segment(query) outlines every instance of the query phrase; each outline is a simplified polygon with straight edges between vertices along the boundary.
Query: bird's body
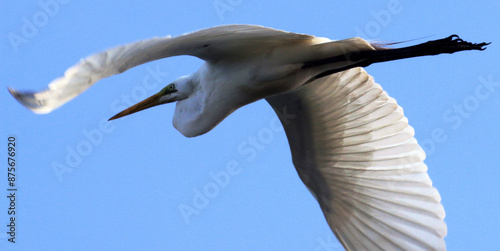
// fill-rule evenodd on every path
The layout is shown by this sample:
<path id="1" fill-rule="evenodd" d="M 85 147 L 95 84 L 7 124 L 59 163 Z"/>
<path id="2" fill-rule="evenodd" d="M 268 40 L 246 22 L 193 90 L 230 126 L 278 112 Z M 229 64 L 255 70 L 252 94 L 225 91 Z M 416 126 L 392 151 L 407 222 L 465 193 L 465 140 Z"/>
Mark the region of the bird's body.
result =
<path id="1" fill-rule="evenodd" d="M 206 60 L 197 72 L 178 80 L 185 81 L 190 86 L 191 98 L 186 100 L 179 100 L 176 107 L 173 124 L 184 136 L 191 137 L 200 135 L 209 131 L 236 109 L 250 103 L 264 98 L 298 89 L 307 83 L 311 79 L 325 71 L 345 67 L 354 62 L 347 60 L 328 65 L 304 68 L 305 62 L 343 55 L 346 51 L 363 50 L 375 50 L 370 44 L 361 39 L 349 39 L 345 41 L 334 41 L 327 39 L 272 30 L 272 36 L 281 36 L 278 44 L 275 39 L 263 39 L 251 29 L 249 33 L 243 36 L 223 52 L 216 50 L 210 54 L 219 55 L 236 54 L 240 57 L 228 56 L 215 60 Z M 208 51 L 212 45 L 208 43 L 203 45 Z M 248 47 L 257 49 L 247 51 Z M 204 57 L 211 58 L 203 53 Z"/>
<path id="2" fill-rule="evenodd" d="M 423 162 L 425 154 L 413 137 L 414 131 L 408 124 L 402 110 L 360 66 L 397 59 L 467 50 L 482 50 L 485 43 L 473 44 L 451 37 L 400 49 L 384 49 L 357 38 L 336 41 L 251 25 L 232 25 L 211 28 L 175 37 L 154 38 L 111 49 L 88 57 L 67 71 L 64 77 L 54 80 L 47 90 L 38 93 L 9 91 L 25 106 L 37 113 L 48 113 L 78 95 L 98 80 L 150 61 L 177 55 L 193 55 L 205 61 L 196 73 L 179 78 L 158 93 L 114 116 L 114 119 L 164 103 L 177 102 L 173 120 L 173 126 L 188 138 L 207 133 L 237 108 L 261 99 L 266 99 L 278 114 L 288 137 L 294 164 L 300 177 L 318 201 L 332 230 L 347 250 L 443 250 L 446 227 L 440 197 L 427 174 L 427 167 Z"/>
<path id="3" fill-rule="evenodd" d="M 178 101 L 173 121 L 173 125 L 185 136 L 192 137 L 200 135 L 209 131 L 235 110 L 240 107 L 258 100 L 281 93 L 287 92 L 301 87 L 312 76 L 309 72 L 301 71 L 301 64 L 279 64 L 274 57 L 264 58 L 259 54 L 245 61 L 237 60 L 220 61 L 215 63 L 204 62 L 198 71 L 180 80 L 185 81 L 191 88 L 191 98 Z M 273 53 L 271 48 L 268 53 Z M 257 62 L 265 62 L 264 64 Z"/>

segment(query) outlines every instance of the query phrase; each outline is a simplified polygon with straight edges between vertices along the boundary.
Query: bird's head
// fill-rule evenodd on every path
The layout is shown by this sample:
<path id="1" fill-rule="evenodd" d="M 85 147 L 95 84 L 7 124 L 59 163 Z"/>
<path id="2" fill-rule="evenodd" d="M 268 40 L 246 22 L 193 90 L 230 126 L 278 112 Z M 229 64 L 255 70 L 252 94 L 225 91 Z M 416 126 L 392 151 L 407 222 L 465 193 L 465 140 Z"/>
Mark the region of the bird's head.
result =
<path id="1" fill-rule="evenodd" d="M 185 76 L 178 79 L 164 87 L 161 91 L 146 99 L 126 109 L 112 117 L 108 120 L 113 120 L 122 117 L 159 105 L 169 103 L 181 100 L 186 99 L 192 91 L 190 83 L 190 78 Z"/>

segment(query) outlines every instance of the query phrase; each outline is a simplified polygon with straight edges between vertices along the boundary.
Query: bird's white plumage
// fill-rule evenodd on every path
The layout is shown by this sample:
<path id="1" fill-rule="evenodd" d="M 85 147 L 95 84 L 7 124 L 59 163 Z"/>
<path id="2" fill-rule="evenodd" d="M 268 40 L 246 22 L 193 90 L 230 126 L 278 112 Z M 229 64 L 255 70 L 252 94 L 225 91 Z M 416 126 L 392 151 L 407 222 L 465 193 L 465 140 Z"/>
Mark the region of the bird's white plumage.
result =
<path id="1" fill-rule="evenodd" d="M 375 50 L 370 44 L 359 38 L 336 41 L 251 25 L 228 25 L 202 30 L 173 38 L 167 37 L 150 39 L 110 49 L 88 57 L 66 71 L 64 76 L 51 82 L 48 89 L 37 93 L 10 90 L 15 98 L 35 113 L 48 113 L 77 96 L 100 79 L 123 72 L 135 66 L 162 58 L 180 55 L 196 56 L 206 61 L 197 73 L 176 80 L 178 90 L 167 94 L 160 92 L 157 97 L 163 103 L 177 101 L 173 125 L 186 136 L 196 136 L 207 132 L 237 108 L 265 97 L 278 114 L 289 114 L 280 117 L 288 137 L 295 167 L 300 177 L 318 201 L 331 228 L 347 250 L 444 250 L 446 230 L 440 197 L 427 174 L 427 167 L 423 162 L 425 155 L 413 136 L 414 132 L 396 101 L 388 96 L 362 68 L 349 68 L 359 61 L 353 61 L 349 53 Z M 316 79 L 317 75 L 333 69 L 348 69 L 339 73 Z"/>
<path id="2" fill-rule="evenodd" d="M 443 239 L 447 231 L 443 219 L 445 215 L 438 193 L 427 174 L 427 168 L 423 161 L 426 156 L 413 137 L 414 131 L 408 124 L 402 110 L 362 68 L 354 68 L 343 72 L 321 78 L 296 91 L 267 98 L 272 107 L 280 114 L 286 113 L 288 118 L 281 119 L 290 143 L 294 164 L 301 178 L 317 199 L 331 228 L 345 247 L 351 250 L 445 250 L 445 244 Z"/>

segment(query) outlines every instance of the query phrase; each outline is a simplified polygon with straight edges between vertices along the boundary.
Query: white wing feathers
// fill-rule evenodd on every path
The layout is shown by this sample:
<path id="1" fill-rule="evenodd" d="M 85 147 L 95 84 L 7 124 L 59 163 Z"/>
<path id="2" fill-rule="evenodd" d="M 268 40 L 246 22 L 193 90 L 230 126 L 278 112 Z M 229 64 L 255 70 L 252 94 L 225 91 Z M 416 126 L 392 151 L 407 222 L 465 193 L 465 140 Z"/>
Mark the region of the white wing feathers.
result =
<path id="1" fill-rule="evenodd" d="M 48 85 L 48 89 L 37 93 L 27 92 L 19 92 L 9 88 L 10 93 L 22 104 L 35 113 L 48 113 L 72 99 L 87 89 L 99 80 L 125 71 L 135 66 L 157 59 L 163 44 L 167 41 L 172 40 L 168 37 L 163 38 L 155 38 L 126 45 L 110 49 L 100 53 L 89 56 L 67 70 L 62 77 L 55 79 Z"/>
<path id="2" fill-rule="evenodd" d="M 426 155 L 415 141 L 413 128 L 409 126 L 403 111 L 362 68 L 354 68 L 349 70 L 319 79 L 294 92 L 275 96 L 267 99 L 279 115 L 285 113 L 292 119 L 281 119 L 289 140 L 294 164 L 300 177 L 317 199 L 331 228 L 346 249 L 351 250 L 445 250 L 445 244 L 443 239 L 447 231 L 444 221 L 445 212 L 440 202 L 440 197 L 427 174 L 427 168 L 423 161 Z"/>
<path id="3" fill-rule="evenodd" d="M 263 46 L 279 45 L 283 43 L 288 43 L 309 40 L 314 36 L 293 33 L 252 25 L 227 25 L 202 30 L 182 35 L 174 38 L 166 37 L 149 39 L 113 48 L 87 57 L 67 70 L 63 76 L 52 81 L 46 90 L 39 92 L 20 92 L 9 88 L 12 95 L 24 106 L 36 113 L 48 113 L 77 96 L 99 80 L 125 71 L 133 67 L 155 60 L 172 56 L 185 55 L 195 56 L 207 61 L 215 61 L 241 57 L 247 54 L 256 53 Z"/>

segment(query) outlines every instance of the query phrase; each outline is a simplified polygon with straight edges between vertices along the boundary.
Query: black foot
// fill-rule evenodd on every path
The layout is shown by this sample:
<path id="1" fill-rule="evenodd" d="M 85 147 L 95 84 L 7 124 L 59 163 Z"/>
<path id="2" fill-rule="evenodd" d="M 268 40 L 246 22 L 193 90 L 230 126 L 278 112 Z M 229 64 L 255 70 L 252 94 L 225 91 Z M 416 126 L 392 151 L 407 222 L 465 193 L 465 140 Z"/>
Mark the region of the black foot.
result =
<path id="1" fill-rule="evenodd" d="M 430 41 L 422 45 L 431 46 L 436 52 L 443 53 L 452 53 L 465 50 L 485 50 L 487 45 L 491 43 L 471 43 L 463 40 L 457 35 L 452 35 L 448 37 L 443 39 Z"/>

